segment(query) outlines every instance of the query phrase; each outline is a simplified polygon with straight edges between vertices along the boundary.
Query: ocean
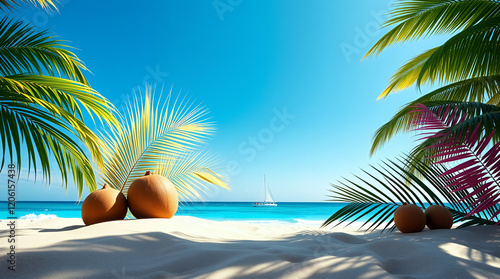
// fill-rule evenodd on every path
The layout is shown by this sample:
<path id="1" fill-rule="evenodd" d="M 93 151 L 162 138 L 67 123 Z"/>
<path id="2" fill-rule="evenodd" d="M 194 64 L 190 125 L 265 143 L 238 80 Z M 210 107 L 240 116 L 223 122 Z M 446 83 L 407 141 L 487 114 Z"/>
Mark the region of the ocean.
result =
<path id="1" fill-rule="evenodd" d="M 308 203 L 298 202 L 280 202 L 277 207 L 253 207 L 251 202 L 193 202 L 180 204 L 176 216 L 192 216 L 205 219 L 219 221 L 225 220 L 255 222 L 282 222 L 291 223 L 320 224 L 347 203 L 332 203 L 328 202 L 316 203 L 312 202 Z M 8 216 L 15 216 L 20 219 L 72 218 L 80 218 L 81 203 L 73 202 L 16 202 L 15 215 L 10 215 L 9 212 L 7 202 L 0 202 L 0 219 L 7 219 Z"/>

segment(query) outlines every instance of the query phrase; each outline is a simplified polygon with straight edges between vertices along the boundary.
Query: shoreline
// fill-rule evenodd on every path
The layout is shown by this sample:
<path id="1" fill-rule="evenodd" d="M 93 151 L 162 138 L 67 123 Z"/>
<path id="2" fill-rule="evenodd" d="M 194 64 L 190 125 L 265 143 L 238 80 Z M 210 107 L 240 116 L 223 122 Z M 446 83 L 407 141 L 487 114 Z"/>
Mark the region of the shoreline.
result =
<path id="1" fill-rule="evenodd" d="M 216 221 L 184 216 L 175 216 L 171 219 L 135 219 L 108 222 L 87 226 L 78 218 L 63 218 L 39 220 L 17 220 L 16 237 L 16 266 L 15 277 L 9 275 L 4 255 L 0 267 L 0 278 L 256 278 L 330 278 L 338 276 L 345 278 L 385 278 L 402 277 L 439 278 L 500 278 L 500 227 L 493 226 L 431 231 L 427 229 L 422 232 L 413 234 L 365 232 L 340 227 L 320 229 L 306 225 L 258 224 L 230 221 Z M 7 220 L 0 220 L 0 235 L 8 235 Z"/>
<path id="2" fill-rule="evenodd" d="M 193 216 L 216 221 L 233 220 L 253 222 L 272 222 L 309 223 L 312 221 L 317 224 L 329 218 L 333 213 L 341 208 L 343 204 L 325 203 L 282 203 L 278 207 L 268 208 L 258 208 L 254 207 L 249 203 L 240 203 L 236 202 L 228 203 L 215 202 L 203 203 L 202 202 L 181 206 L 175 216 Z M 18 218 L 40 219 L 57 217 L 64 218 L 81 218 L 81 205 L 71 203 L 54 203 L 46 202 L 30 203 L 18 203 L 15 213 Z M 6 211 L 0 213 L 0 219 L 4 219 L 10 217 Z"/>
<path id="3" fill-rule="evenodd" d="M 253 224 L 271 224 L 269 225 L 279 224 L 288 225 L 286 224 L 309 225 L 317 225 L 319 226 L 324 223 L 325 220 L 317 219 L 299 219 L 299 218 L 291 220 L 267 219 L 233 219 L 229 218 L 225 219 L 209 218 L 201 218 L 196 216 L 184 215 L 178 216 L 179 217 L 190 217 L 202 219 L 211 221 L 224 222 L 239 222 Z M 20 217 L 16 219 L 0 219 L 1 221 L 14 220 L 28 220 L 37 221 L 49 219 L 80 219 L 82 218 L 70 217 L 60 217 L 54 214 L 36 214 L 32 213 Z M 126 220 L 133 220 L 136 218 L 131 218 L 129 219 L 123 219 Z M 363 223 L 361 222 L 355 222 L 352 224 Z"/>

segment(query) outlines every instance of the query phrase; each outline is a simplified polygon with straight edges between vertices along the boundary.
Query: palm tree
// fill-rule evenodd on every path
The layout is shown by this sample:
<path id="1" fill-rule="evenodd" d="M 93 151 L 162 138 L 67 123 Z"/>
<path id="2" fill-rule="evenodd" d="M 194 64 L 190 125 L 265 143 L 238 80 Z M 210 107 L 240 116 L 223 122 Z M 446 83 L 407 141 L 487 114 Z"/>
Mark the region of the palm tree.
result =
<path id="1" fill-rule="evenodd" d="M 2 170 L 6 159 L 16 163 L 19 172 L 22 165 L 35 172 L 41 166 L 44 179 L 50 184 L 51 180 L 51 158 L 55 159 L 62 176 L 63 182 L 67 187 L 70 174 L 80 196 L 85 185 L 92 191 L 96 188 L 95 176 L 91 162 L 79 144 L 80 141 L 84 143 L 97 164 L 102 165 L 103 161 L 100 151 L 101 140 L 84 124 L 83 110 L 87 111 L 91 117 L 112 125 L 119 125 L 114 115 L 115 108 L 106 98 L 90 87 L 82 72 L 86 69 L 82 62 L 75 54 L 68 50 L 69 46 L 64 41 L 56 39 L 45 31 L 37 31 L 28 24 L 5 17 L 0 22 L 0 134 L 3 158 L 0 166 Z M 43 7 L 56 7 L 51 0 L 27 1 L 26 2 L 38 3 Z M 10 10 L 17 1 L 1 1 L 0 4 Z"/>
<path id="2" fill-rule="evenodd" d="M 472 107 L 478 104 L 497 106 L 500 102 L 500 2 L 493 0 L 445 0 L 441 1 L 429 0 L 403 0 L 396 3 L 383 27 L 393 26 L 370 50 L 365 57 L 375 56 L 388 47 L 398 43 L 402 43 L 434 35 L 452 34 L 451 38 L 441 45 L 426 51 L 409 60 L 406 64 L 399 68 L 392 77 L 388 86 L 378 98 L 385 98 L 390 94 L 409 87 L 415 84 L 417 88 L 424 84 L 438 84 L 445 85 L 403 106 L 391 120 L 378 129 L 375 133 L 371 150 L 371 155 L 397 133 L 410 131 L 408 112 L 412 111 L 415 105 L 422 104 L 428 107 L 439 105 L 459 105 L 463 107 L 469 102 Z M 491 118 L 483 117 L 483 126 L 498 127 L 498 117 Z M 500 130 L 494 135 L 497 142 L 500 138 Z"/>
<path id="3" fill-rule="evenodd" d="M 498 150 L 499 144 L 495 144 L 489 151 L 484 151 L 491 138 L 497 143 L 500 139 L 500 111 L 498 107 L 500 101 L 500 1 L 494 0 L 400 0 L 395 5 L 383 27 L 393 27 L 366 53 L 365 58 L 376 56 L 389 46 L 435 35 L 451 34 L 450 38 L 441 45 L 423 52 L 408 61 L 394 73 L 387 87 L 378 98 L 384 98 L 393 93 L 415 85 L 418 89 L 425 84 L 442 86 L 403 106 L 392 119 L 376 131 L 371 150 L 371 155 L 397 133 L 418 130 L 439 130 L 424 137 L 423 142 L 413 149 L 410 155 L 396 162 L 391 161 L 383 167 L 374 169 L 382 179 L 366 172 L 374 182 L 361 178 L 362 184 L 350 181 L 333 186 L 333 200 L 350 203 L 329 218 L 324 224 L 359 220 L 362 216 L 372 215 L 362 226 L 370 224 L 369 230 L 382 227 L 393 231 L 394 225 L 392 217 L 395 209 L 404 202 L 417 204 L 424 208 L 426 203 L 446 205 L 457 221 L 465 221 L 461 226 L 477 224 L 493 224 L 498 220 L 499 208 L 496 199 Z M 469 158 L 450 170 L 439 164 L 464 159 Z M 444 200 L 435 194 L 440 192 Z"/>
<path id="4" fill-rule="evenodd" d="M 212 170 L 217 162 L 214 158 L 199 148 L 214 131 L 213 124 L 207 121 L 207 111 L 204 107 L 195 106 L 182 100 L 174 99 L 170 91 L 164 102 L 160 102 L 162 93 L 155 99 L 153 89 L 147 85 L 144 96 L 135 96 L 135 99 L 128 103 L 125 115 L 121 116 L 120 125 L 102 133 L 104 163 L 100 171 L 103 182 L 126 194 L 129 186 L 136 179 L 144 175 L 148 171 L 164 176 L 171 180 L 181 197 L 187 200 L 202 200 L 198 190 L 206 191 L 205 182 L 228 189 L 229 188 L 221 177 Z"/>

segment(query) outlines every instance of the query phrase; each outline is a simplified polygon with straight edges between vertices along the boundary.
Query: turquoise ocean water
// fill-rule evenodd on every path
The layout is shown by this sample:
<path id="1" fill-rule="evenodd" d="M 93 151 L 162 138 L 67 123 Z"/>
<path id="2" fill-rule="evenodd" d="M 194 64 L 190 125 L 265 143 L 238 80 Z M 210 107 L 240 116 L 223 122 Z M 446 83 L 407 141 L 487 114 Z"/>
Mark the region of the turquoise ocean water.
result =
<path id="1" fill-rule="evenodd" d="M 206 219 L 219 221 L 223 220 L 265 222 L 274 222 L 278 221 L 292 223 L 320 224 L 339 209 L 346 205 L 345 203 L 307 203 L 285 202 L 279 203 L 277 207 L 253 207 L 251 202 L 195 202 L 181 204 L 177 213 L 178 216 L 192 216 Z M 80 218 L 81 203 L 71 202 L 16 202 L 15 216 L 18 218 L 29 219 L 60 218 Z M 8 211 L 6 202 L 0 202 L 0 219 L 5 219 L 10 215 Z"/>

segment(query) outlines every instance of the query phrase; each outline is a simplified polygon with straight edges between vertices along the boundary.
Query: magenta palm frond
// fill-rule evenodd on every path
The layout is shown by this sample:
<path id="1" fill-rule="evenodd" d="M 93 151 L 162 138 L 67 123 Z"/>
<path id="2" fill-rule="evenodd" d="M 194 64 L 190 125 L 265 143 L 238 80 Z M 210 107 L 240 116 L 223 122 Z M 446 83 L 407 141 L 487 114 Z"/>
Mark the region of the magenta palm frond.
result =
<path id="1" fill-rule="evenodd" d="M 496 130 L 482 137 L 479 124 L 474 130 L 466 129 L 459 132 L 452 132 L 449 128 L 465 120 L 468 115 L 459 113 L 458 109 L 448 105 L 430 109 L 420 104 L 415 106 L 410 125 L 415 131 L 419 131 L 423 139 L 435 138 L 435 143 L 426 148 L 432 150 L 432 157 L 436 164 L 454 163 L 458 164 L 445 172 L 440 176 L 449 176 L 447 187 L 453 192 L 461 191 L 467 193 L 459 202 L 473 198 L 473 202 L 469 204 L 467 217 L 486 210 L 490 213 L 491 219 L 500 214 L 500 210 L 497 205 L 500 201 L 500 142 L 488 148 Z"/>

